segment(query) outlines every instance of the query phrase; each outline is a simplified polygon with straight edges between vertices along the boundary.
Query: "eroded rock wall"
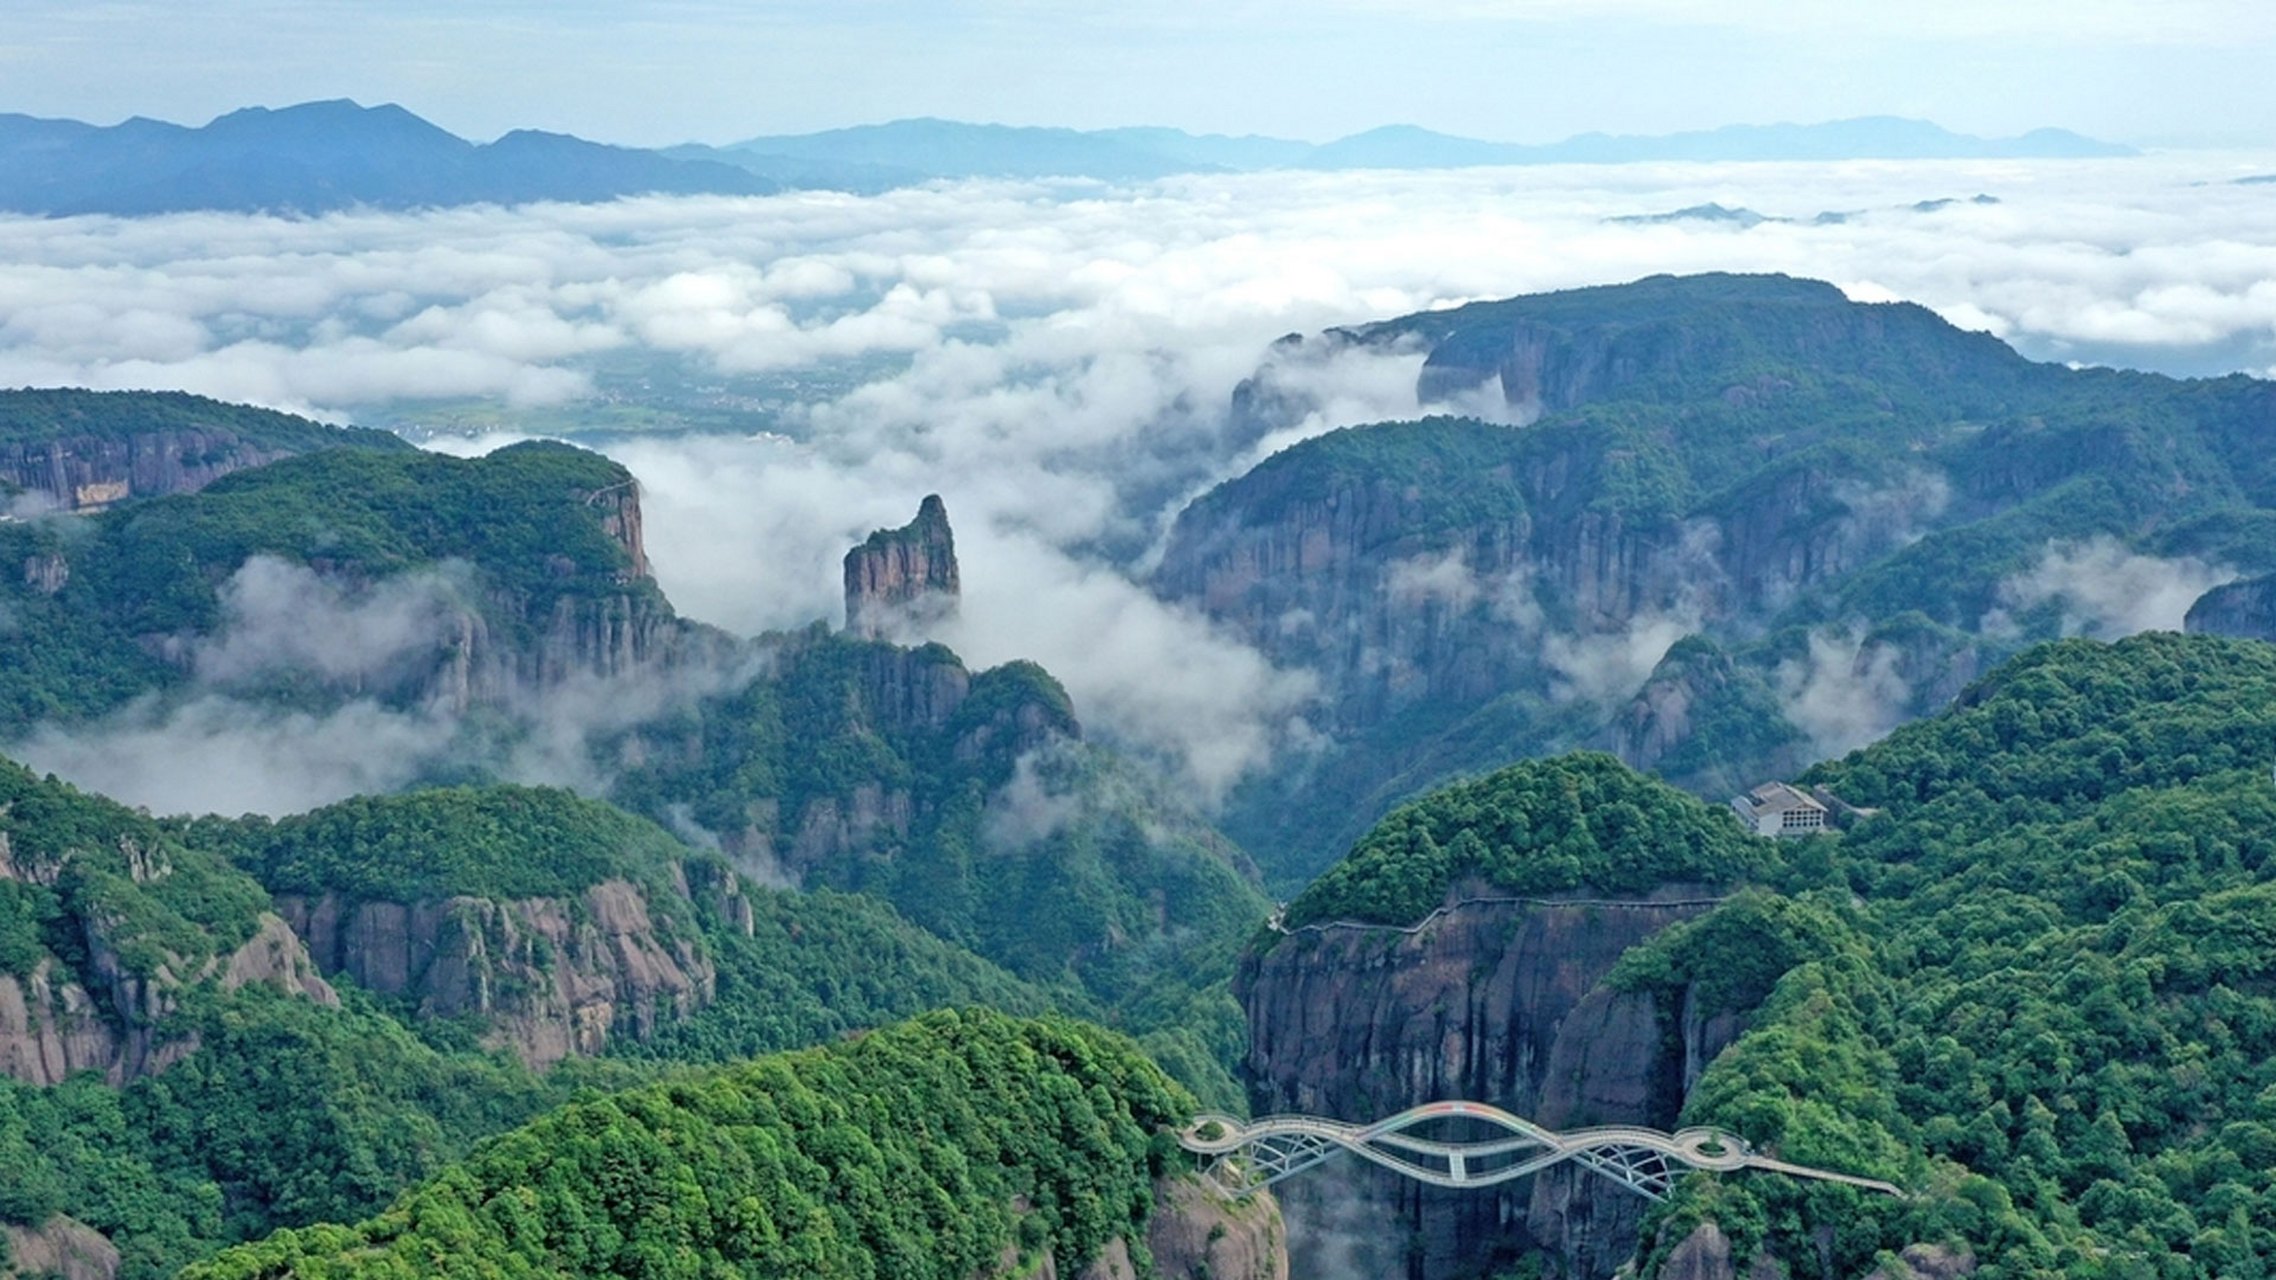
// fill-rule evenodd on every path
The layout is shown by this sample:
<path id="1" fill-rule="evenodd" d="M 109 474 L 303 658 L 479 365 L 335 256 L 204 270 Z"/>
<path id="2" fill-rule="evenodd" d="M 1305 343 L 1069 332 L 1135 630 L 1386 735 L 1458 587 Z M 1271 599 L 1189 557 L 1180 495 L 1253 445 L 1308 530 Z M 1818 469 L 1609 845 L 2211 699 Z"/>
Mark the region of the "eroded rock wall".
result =
<path id="1" fill-rule="evenodd" d="M 1603 983 L 1621 954 L 1670 925 L 1710 910 L 1709 890 L 1673 885 L 1632 905 L 1482 903 L 1457 907 L 1413 933 L 1375 927 L 1302 931 L 1245 960 L 1235 982 L 1252 1038 L 1246 1073 L 1256 1114 L 1293 1111 L 1365 1122 L 1429 1101 L 1460 1099 L 1487 1102 L 1559 1129 L 1611 1122 L 1671 1126 L 1698 1064 L 1721 1050 L 1739 1029 L 1727 1021 L 1686 1036 L 1682 1008 L 1663 1009 L 1648 995 L 1612 991 Z M 1554 1171 L 1489 1190 L 1440 1191 L 1346 1159 L 1280 1185 L 1297 1274 L 1321 1274 L 1338 1265 L 1362 1275 L 1444 1280 L 1532 1252 L 1548 1257 L 1559 1276 L 1607 1276 L 1633 1252 L 1644 1199 L 1605 1180 L 1574 1170 Z"/>

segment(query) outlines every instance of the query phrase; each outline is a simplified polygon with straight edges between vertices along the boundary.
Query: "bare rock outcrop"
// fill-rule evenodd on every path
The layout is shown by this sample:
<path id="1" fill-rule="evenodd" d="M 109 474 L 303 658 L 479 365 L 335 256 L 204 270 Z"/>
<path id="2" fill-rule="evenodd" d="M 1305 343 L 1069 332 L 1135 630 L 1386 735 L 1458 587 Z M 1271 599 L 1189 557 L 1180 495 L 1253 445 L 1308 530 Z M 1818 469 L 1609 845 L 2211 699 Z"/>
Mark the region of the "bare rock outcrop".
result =
<path id="1" fill-rule="evenodd" d="M 52 1085 L 79 1071 L 97 1071 L 115 1085 L 158 1073 L 196 1050 L 197 1040 L 170 1023 L 185 987 L 212 980 L 226 990 L 263 984 L 334 1007 L 339 999 L 283 919 L 263 912 L 253 937 L 227 954 L 192 965 L 172 955 L 148 973 L 125 965 L 102 922 L 86 921 L 83 933 L 87 972 L 73 976 L 46 958 L 24 976 L 0 976 L 0 1072 L 35 1085 Z"/>
<path id="2" fill-rule="evenodd" d="M 2185 617 L 2184 628 L 2188 633 L 2205 633 L 2276 641 L 2276 574 L 2229 583 L 2211 589 L 2192 604 Z"/>
<path id="3" fill-rule="evenodd" d="M 1278 1204 L 1270 1194 L 1260 1194 L 1232 1204 L 1208 1191 L 1195 1176 L 1158 1179 L 1153 1186 L 1154 1208 L 1146 1226 L 1145 1241 L 1154 1280 L 1289 1280 L 1291 1273 L 1285 1230 Z M 1130 1243 L 1116 1238 L 1080 1270 L 1068 1272 L 1049 1250 L 1025 1262 L 1012 1250 L 988 1276 L 994 1280 L 1142 1280 Z"/>
<path id="4" fill-rule="evenodd" d="M 1295 1111 L 1364 1122 L 1425 1102 L 1456 1098 L 1487 1102 L 1560 1128 L 1612 1122 L 1671 1126 L 1689 1080 L 1738 1033 L 1734 1020 L 1701 1020 L 1695 1035 L 1685 1034 L 1685 1010 L 1602 985 L 1620 955 L 1666 927 L 1709 910 L 1707 890 L 1670 885 L 1632 905 L 1477 903 L 1456 907 L 1416 932 L 1356 926 L 1302 931 L 1243 961 L 1235 987 L 1249 1018 L 1251 1104 L 1258 1114 Z M 1337 1162 L 1281 1187 L 1297 1274 L 1319 1270 L 1322 1250 L 1339 1249 L 1362 1274 L 1439 1280 L 1530 1253 L 1554 1255 L 1563 1276 L 1607 1276 L 1634 1251 L 1644 1200 L 1608 1181 L 1567 1167 L 1486 1191 L 1442 1192 L 1354 1162 Z"/>
<path id="5" fill-rule="evenodd" d="M 0 1223 L 0 1235 L 7 1243 L 7 1259 L 0 1280 L 115 1280 L 123 1264 L 120 1252 L 103 1234 L 59 1214 L 36 1228 Z"/>
<path id="6" fill-rule="evenodd" d="M 877 531 L 844 557 L 844 580 L 847 631 L 867 639 L 884 638 L 909 626 L 917 630 L 954 614 L 961 590 L 952 532 L 943 502 L 937 494 L 924 497 L 915 520 L 899 529 Z"/>
<path id="7" fill-rule="evenodd" d="M 1276 1198 L 1261 1193 L 1241 1202 L 1228 1202 L 1211 1193 L 1194 1178 L 1160 1180 L 1155 1186 L 1155 1210 L 1145 1234 L 1159 1280 L 1288 1280 L 1291 1273 L 1285 1228 Z"/>
<path id="8" fill-rule="evenodd" d="M 73 436 L 41 443 L 0 448 L 0 481 L 42 495 L 62 510 L 93 512 L 123 500 L 198 490 L 225 474 L 292 456 L 293 450 L 264 448 L 223 427 L 157 430 L 116 437 L 96 435 Z"/>
<path id="9" fill-rule="evenodd" d="M 345 973 L 361 987 L 414 1004 L 422 1017 L 474 1016 L 487 1024 L 486 1045 L 508 1048 L 530 1066 L 542 1069 L 565 1058 L 599 1054 L 614 1037 L 647 1038 L 668 1023 L 690 1016 L 713 999 L 716 973 L 691 932 L 659 925 L 641 888 L 621 879 L 596 884 L 577 897 L 500 900 L 465 896 L 410 903 L 346 899 L 339 895 L 281 895 L 276 905 L 326 973 Z"/>

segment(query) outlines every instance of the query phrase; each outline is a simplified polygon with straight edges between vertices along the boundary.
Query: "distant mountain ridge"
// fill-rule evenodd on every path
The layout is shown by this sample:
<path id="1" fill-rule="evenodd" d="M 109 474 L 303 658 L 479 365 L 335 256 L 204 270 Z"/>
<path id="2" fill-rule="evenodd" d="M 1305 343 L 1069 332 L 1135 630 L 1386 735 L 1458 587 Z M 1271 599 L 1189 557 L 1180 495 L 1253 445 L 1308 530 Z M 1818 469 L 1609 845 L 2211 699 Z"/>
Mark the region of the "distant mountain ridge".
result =
<path id="1" fill-rule="evenodd" d="M 1195 173 L 1628 162 L 2114 157 L 2133 150 L 2053 128 L 2006 138 L 1977 138 L 1914 119 L 1871 117 L 1818 124 L 1746 125 L 1658 136 L 1586 134 L 1551 144 L 1512 144 L 1457 137 L 1409 125 L 1390 125 L 1322 144 L 1262 136 L 1197 135 L 1159 126 L 1079 130 L 917 118 L 797 135 L 760 136 L 722 147 L 691 144 L 658 150 L 618 147 L 536 130 L 518 130 L 484 145 L 459 137 L 392 103 L 369 107 L 345 99 L 234 111 L 197 128 L 137 117 L 112 126 L 0 113 L 0 210 L 46 216 L 101 214 L 131 216 L 200 210 L 318 214 L 359 207 L 388 210 L 544 201 L 597 202 L 644 194 L 760 195 L 801 188 L 873 193 L 930 181 L 972 178 L 1063 178 L 1132 183 Z"/>
<path id="2" fill-rule="evenodd" d="M 317 214 L 351 208 L 403 209 L 485 203 L 514 204 L 548 200 L 592 202 L 650 193 L 759 195 L 779 191 L 782 185 L 740 168 L 530 130 L 516 131 L 486 145 L 466 141 L 393 104 L 371 107 L 338 99 L 278 109 L 246 108 L 195 128 L 138 118 L 111 127 L 0 114 L 0 210 L 51 216 L 98 213 L 132 216 L 199 210 Z"/>

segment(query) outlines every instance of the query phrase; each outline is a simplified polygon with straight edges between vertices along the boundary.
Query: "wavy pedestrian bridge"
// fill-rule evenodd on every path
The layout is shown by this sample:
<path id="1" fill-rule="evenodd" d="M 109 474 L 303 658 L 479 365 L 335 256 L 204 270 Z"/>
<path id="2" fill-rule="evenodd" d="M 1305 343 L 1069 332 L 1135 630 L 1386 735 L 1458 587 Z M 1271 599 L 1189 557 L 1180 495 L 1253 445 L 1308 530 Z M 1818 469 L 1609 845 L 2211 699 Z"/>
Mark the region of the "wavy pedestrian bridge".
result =
<path id="1" fill-rule="evenodd" d="M 1751 1169 L 1844 1184 L 1899 1197 L 1904 1193 L 1892 1183 L 1792 1163 L 1756 1153 L 1742 1138 L 1716 1128 L 1694 1127 L 1670 1133 L 1636 1126 L 1599 1126 L 1558 1133 L 1496 1107 L 1467 1101 L 1427 1103 L 1369 1125 L 1289 1114 L 1245 1121 L 1219 1114 L 1202 1114 L 1178 1136 L 1184 1149 L 1215 1158 L 1205 1173 L 1214 1189 L 1230 1198 L 1246 1196 L 1348 1151 L 1418 1181 L 1451 1189 L 1493 1186 L 1570 1161 L 1655 1200 L 1665 1198 L 1678 1175 L 1697 1170 L 1728 1172 Z M 1447 1121 L 1466 1121 L 1500 1133 L 1461 1142 L 1417 1135 L 1416 1131 L 1445 1127 Z"/>

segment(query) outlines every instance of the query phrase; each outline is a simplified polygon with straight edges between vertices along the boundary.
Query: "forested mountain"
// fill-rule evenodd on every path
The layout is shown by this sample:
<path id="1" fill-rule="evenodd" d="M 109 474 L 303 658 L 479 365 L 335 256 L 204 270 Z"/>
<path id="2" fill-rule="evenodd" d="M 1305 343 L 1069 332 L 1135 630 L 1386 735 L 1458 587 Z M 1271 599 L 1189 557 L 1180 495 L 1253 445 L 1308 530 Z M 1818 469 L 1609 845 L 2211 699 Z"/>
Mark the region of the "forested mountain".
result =
<path id="1" fill-rule="evenodd" d="M 891 1277 L 954 1280 L 1061 1265 L 1075 1272 L 1120 1241 L 1142 1241 L 1157 1179 L 1175 1168 L 1174 1146 L 1160 1131 L 1189 1115 L 1192 1103 L 1125 1041 L 1063 1021 L 1019 1022 L 995 1013 L 941 1013 L 838 1046 L 772 1058 L 573 1105 L 499 1140 L 363 1225 L 292 1231 L 189 1270 L 187 1277 L 586 1275 Z"/>
<path id="2" fill-rule="evenodd" d="M 1913 304 L 1854 304 L 1831 286 L 1779 277 L 1695 276 L 1476 304 L 1283 342 L 1234 398 L 1237 418 L 1258 434 L 1303 417 L 1307 371 L 1354 352 L 1419 355 L 1418 399 L 1456 416 L 1339 430 L 1293 447 L 1193 502 L 1178 518 L 1154 581 L 1158 591 L 1229 624 L 1279 662 L 1319 672 L 1334 749 L 1239 799 L 1227 825 L 1283 883 L 1300 884 L 1393 803 L 1441 777 L 1564 746 L 1597 746 L 1712 795 L 1725 795 L 1932 710 L 2005 655 L 2041 638 L 2179 626 L 2194 599 L 2225 580 L 2276 571 L 2276 385 L 2244 377 L 2200 381 L 2032 363 L 1987 334 L 1964 332 Z M 2199 620 L 2247 632 L 2270 621 L 2245 598 Z"/>
<path id="3" fill-rule="evenodd" d="M 948 1004 L 1095 1016 L 1141 1034 L 1149 1052 L 1216 1105 L 1237 1105 L 1238 1014 L 1224 988 L 1232 955 L 1266 907 L 1241 854 L 1151 779 L 1084 739 L 1068 695 L 1032 663 L 973 673 L 940 645 L 913 649 L 827 629 L 741 639 L 678 618 L 648 575 L 637 484 L 613 462 L 566 446 L 527 443 L 472 461 L 421 453 L 395 440 L 180 398 L 23 394 L 15 398 L 26 448 L 78 460 L 112 447 L 143 457 L 197 437 L 243 451 L 226 475 L 0 523 L 0 652 L 7 735 L 36 751 L 113 734 L 197 736 L 216 717 L 286 738 L 336 724 L 377 761 L 401 755 L 400 794 L 355 795 L 295 816 L 153 819 L 15 768 L 0 813 L 0 1066 L 8 1075 L 1 1126 L 29 1179 L 1 1214 L 30 1255 L 116 1247 L 125 1275 L 148 1276 L 280 1226 L 354 1218 L 585 1082 L 617 1083 L 822 1041 Z M 503 782 L 567 774 L 672 828 L 570 792 Z M 237 785 L 226 762 L 207 783 Z"/>
<path id="4" fill-rule="evenodd" d="M 58 1214 L 111 1240 L 128 1276 L 158 1276 L 218 1246 L 284 1226 L 362 1216 L 493 1133 L 588 1082 L 635 1081 L 675 1063 L 725 1061 L 816 1042 L 944 1005 L 977 1003 L 1032 1014 L 1053 998 L 903 920 L 872 898 L 762 888 L 641 819 L 556 789 L 453 789 L 354 800 L 295 818 L 159 822 L 0 762 L 0 1146 L 11 1172 L 0 1221 L 31 1230 Z"/>
<path id="5" fill-rule="evenodd" d="M 1908 1198 L 1763 1174 L 1685 1177 L 1674 1199 L 1636 1220 L 1642 1201 L 1603 1179 L 1542 1176 L 1512 1192 L 1420 1196 L 1359 1177 L 1423 1250 L 1428 1278 L 1529 1252 L 1560 1274 L 1606 1274 L 1625 1259 L 1606 1233 L 1640 1242 L 1643 1275 L 2233 1276 L 2259 1274 L 2276 1255 L 2276 1221 L 2269 1218 L 2274 948 L 2266 932 L 2276 800 L 2276 646 L 2221 638 L 2150 635 L 2109 645 L 2077 639 L 2033 649 L 1970 687 L 1953 708 L 1803 777 L 1864 811 L 1844 834 L 1773 843 L 1740 836 L 1730 820 L 1596 756 L 1539 761 L 1424 798 L 1395 816 L 1291 909 L 1289 919 L 1415 919 L 1418 905 L 1469 900 L 1419 935 L 1347 929 L 1263 936 L 1244 963 L 1241 989 L 1253 1029 L 1252 1089 L 1260 1109 L 1300 1101 L 1377 1115 L 1446 1093 L 1504 1103 L 1553 1126 L 1611 1122 L 1719 1125 L 1790 1161 L 1895 1180 Z M 1501 898 L 1562 893 L 1660 902 L 1629 911 Z M 1291 1232 L 1303 1268 L 1313 1195 L 1336 1193 L 1290 1185 Z M 1461 1013 L 1414 1026 L 1426 1005 Z M 1727 850 L 1707 863 L 1665 850 Z"/>
<path id="6" fill-rule="evenodd" d="M 0 113 L 0 210 L 40 215 L 106 214 L 136 216 L 206 209 L 308 215 L 358 208 L 393 210 L 544 201 L 595 202 L 646 194 L 763 195 L 797 187 L 874 192 L 940 179 L 995 177 L 1145 181 L 1179 174 L 1273 169 L 1434 168 L 1489 164 L 1614 163 L 1649 160 L 1812 160 L 1866 158 L 2072 158 L 2131 154 L 2130 150 L 2051 128 L 2003 140 L 1956 134 L 1922 121 L 1876 118 L 1807 125 L 1746 126 L 1656 137 L 1581 136 L 1544 146 L 1485 142 L 1396 125 L 1321 145 L 1278 138 L 1195 135 L 1177 129 L 1138 127 L 1083 131 L 915 118 L 800 135 L 761 136 L 720 147 L 689 144 L 659 151 L 612 146 L 534 129 L 517 130 L 483 145 L 460 138 L 392 103 L 373 107 L 336 99 L 272 109 L 251 106 L 193 127 L 137 117 L 112 126 Z"/>
<path id="7" fill-rule="evenodd" d="M 0 116 L 0 209 L 54 216 L 95 213 L 131 216 L 198 210 L 315 214 L 351 208 L 402 209 L 485 203 L 512 204 L 544 200 L 603 201 L 638 194 L 767 194 L 781 187 L 738 167 L 604 145 L 533 130 L 516 131 L 488 144 L 470 143 L 392 104 L 370 107 L 340 99 L 276 109 L 244 108 L 193 128 L 138 117 L 109 127 L 15 115 Z"/>

